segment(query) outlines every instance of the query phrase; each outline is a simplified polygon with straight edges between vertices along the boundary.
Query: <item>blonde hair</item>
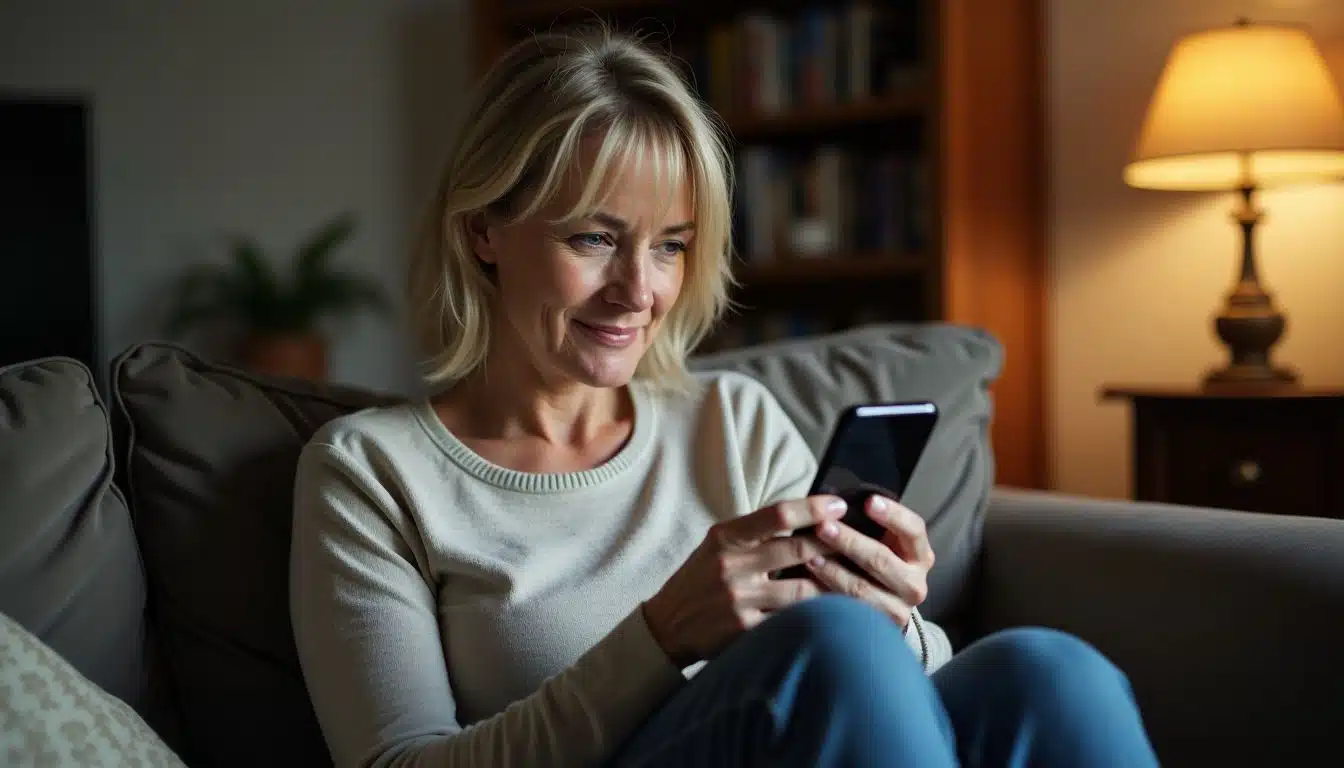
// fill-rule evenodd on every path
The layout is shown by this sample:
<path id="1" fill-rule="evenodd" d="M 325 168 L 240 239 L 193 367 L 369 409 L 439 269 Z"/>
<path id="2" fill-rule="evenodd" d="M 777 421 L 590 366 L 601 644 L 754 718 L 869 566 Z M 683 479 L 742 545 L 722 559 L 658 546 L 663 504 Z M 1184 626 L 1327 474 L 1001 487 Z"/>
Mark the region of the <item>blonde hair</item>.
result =
<path id="1" fill-rule="evenodd" d="M 601 145 L 577 206 L 565 218 L 593 212 L 609 171 L 626 161 L 654 161 L 661 183 L 673 192 L 689 180 L 696 232 L 688 251 L 682 290 L 636 370 L 635 376 L 675 387 L 687 382 L 686 358 L 726 310 L 731 282 L 731 162 L 721 125 L 689 89 L 670 60 L 636 40 L 599 26 L 585 31 L 535 35 L 516 45 L 490 70 L 472 98 L 464 124 L 443 173 L 422 240 L 411 257 L 408 292 L 410 318 L 424 358 L 425 380 L 434 386 L 466 377 L 484 363 L 490 343 L 491 303 L 497 288 L 489 268 L 474 255 L 468 235 L 468 218 L 484 211 L 514 221 L 533 215 L 553 199 L 565 173 L 574 167 L 582 138 L 600 135 Z"/>

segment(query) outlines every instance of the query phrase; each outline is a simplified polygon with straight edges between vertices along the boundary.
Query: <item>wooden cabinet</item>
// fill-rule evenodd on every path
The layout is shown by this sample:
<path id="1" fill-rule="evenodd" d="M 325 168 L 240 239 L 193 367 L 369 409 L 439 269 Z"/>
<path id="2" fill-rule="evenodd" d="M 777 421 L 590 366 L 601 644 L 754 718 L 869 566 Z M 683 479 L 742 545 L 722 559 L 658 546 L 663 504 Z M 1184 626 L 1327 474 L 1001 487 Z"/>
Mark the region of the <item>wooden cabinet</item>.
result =
<path id="1" fill-rule="evenodd" d="M 1344 390 L 1306 390 L 1273 392 L 1211 393 L 1195 390 L 1119 387 L 1106 389 L 1104 397 L 1129 400 L 1133 410 L 1133 482 L 1135 499 L 1263 512 L 1344 519 Z"/>

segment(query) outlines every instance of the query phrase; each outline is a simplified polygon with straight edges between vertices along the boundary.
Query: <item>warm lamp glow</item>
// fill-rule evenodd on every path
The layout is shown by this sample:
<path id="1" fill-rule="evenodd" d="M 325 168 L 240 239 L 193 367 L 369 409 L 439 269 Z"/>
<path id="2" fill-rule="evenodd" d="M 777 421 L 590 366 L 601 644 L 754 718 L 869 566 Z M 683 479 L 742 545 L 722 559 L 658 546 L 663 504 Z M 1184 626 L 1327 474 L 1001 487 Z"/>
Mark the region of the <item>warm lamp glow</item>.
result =
<path id="1" fill-rule="evenodd" d="M 1149 107 L 1133 160 L 1124 170 L 1125 181 L 1133 187 L 1170 190 L 1234 190 L 1344 177 L 1344 102 L 1320 51 L 1305 30 L 1285 26 L 1242 24 L 1186 36 L 1171 51 Z"/>

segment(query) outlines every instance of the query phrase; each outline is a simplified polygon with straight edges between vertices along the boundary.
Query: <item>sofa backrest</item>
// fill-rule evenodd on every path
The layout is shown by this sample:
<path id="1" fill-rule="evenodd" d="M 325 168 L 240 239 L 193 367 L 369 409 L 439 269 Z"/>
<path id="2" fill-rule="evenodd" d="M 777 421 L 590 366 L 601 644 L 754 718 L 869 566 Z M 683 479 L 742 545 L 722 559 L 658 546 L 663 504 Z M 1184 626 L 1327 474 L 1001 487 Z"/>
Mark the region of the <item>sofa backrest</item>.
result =
<path id="1" fill-rule="evenodd" d="M 300 450 L 322 424 L 345 413 L 390 400 L 370 393 L 295 381 L 269 381 L 208 361 L 174 345 L 153 343 L 133 347 L 115 361 L 112 374 L 121 483 L 135 511 L 135 530 L 147 573 L 149 623 L 175 698 L 177 718 L 169 742 L 190 765 L 320 765 L 330 761 L 309 701 L 291 633 L 287 587 L 293 480 Z"/>
<path id="2" fill-rule="evenodd" d="M 146 715 L 189 765 L 325 764 L 330 760 L 308 699 L 290 628 L 287 583 L 293 476 L 299 450 L 323 423 L 341 414 L 392 400 L 363 391 L 265 379 L 209 362 L 173 344 L 149 343 L 132 347 L 113 364 L 115 466 L 109 453 L 105 412 L 85 369 L 67 361 L 47 361 L 0 372 L 0 532 L 23 531 L 0 539 L 0 610 L 15 617 L 64 654 L 95 681 L 133 703 L 145 696 L 143 604 L 154 652 L 151 682 L 163 684 L 172 695 L 171 707 Z M 925 515 L 938 557 L 925 610 L 936 621 L 953 612 L 969 574 L 994 473 L 988 442 L 989 385 L 999 369 L 1001 349 L 987 334 L 960 327 L 883 325 L 804 341 L 782 342 L 696 359 L 697 370 L 736 370 L 754 376 L 770 388 L 815 451 L 820 452 L 838 413 L 849 404 L 881 400 L 933 399 L 942 411 L 933 440 L 905 496 L 908 504 Z M 132 522 L 117 486 L 124 490 L 134 513 Z M 6 419 L 19 430 L 6 436 Z"/>
<path id="3" fill-rule="evenodd" d="M 113 483 L 113 455 L 106 410 L 87 367 L 71 359 L 53 358 L 0 367 L 0 610 L 67 660 L 100 687 L 139 709 L 146 704 L 144 603 L 145 584 L 127 503 Z"/>

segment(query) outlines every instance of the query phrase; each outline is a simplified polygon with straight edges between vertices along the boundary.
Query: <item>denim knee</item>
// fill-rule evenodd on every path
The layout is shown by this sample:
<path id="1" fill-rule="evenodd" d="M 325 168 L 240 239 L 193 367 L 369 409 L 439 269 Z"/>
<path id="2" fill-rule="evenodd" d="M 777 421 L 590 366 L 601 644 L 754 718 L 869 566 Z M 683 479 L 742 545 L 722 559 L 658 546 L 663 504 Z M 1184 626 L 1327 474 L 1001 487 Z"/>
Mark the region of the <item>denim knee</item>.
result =
<path id="1" fill-rule="evenodd" d="M 1086 701 L 1116 695 L 1132 696 L 1128 680 L 1122 671 L 1093 646 L 1075 636 L 1056 630 L 1038 627 L 1024 627 L 1005 630 L 984 639 L 978 652 L 984 655 L 983 662 L 1013 682 L 1019 695 L 1037 692 L 1068 707 L 1084 706 Z"/>
<path id="2" fill-rule="evenodd" d="M 887 616 L 865 602 L 846 596 L 828 593 L 799 602 L 776 614 L 772 620 L 780 622 L 805 635 L 810 641 L 826 643 L 845 643 L 854 642 L 870 630 L 882 633 L 898 629 L 895 623 Z"/>
<path id="3" fill-rule="evenodd" d="M 861 680 L 873 675 L 904 677 L 905 673 L 923 676 L 919 663 L 905 642 L 901 629 L 890 617 L 864 602 L 845 596 L 826 594 L 799 603 L 777 614 L 771 619 L 780 633 L 788 636 L 799 654 L 830 669 L 843 678 L 848 671 Z"/>

